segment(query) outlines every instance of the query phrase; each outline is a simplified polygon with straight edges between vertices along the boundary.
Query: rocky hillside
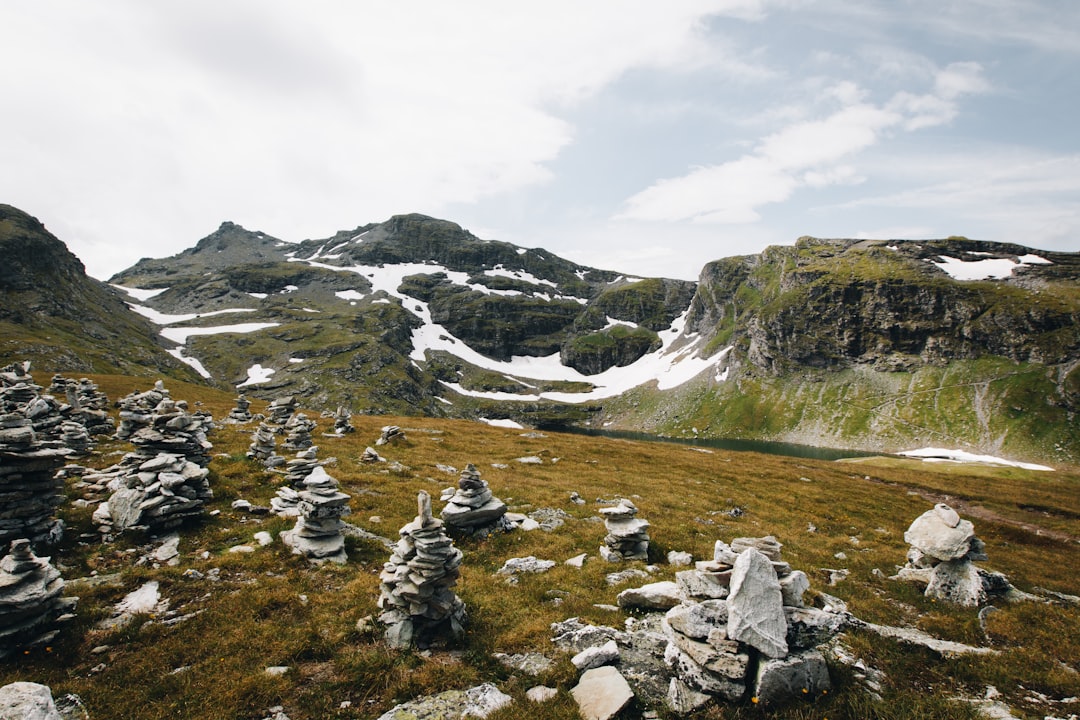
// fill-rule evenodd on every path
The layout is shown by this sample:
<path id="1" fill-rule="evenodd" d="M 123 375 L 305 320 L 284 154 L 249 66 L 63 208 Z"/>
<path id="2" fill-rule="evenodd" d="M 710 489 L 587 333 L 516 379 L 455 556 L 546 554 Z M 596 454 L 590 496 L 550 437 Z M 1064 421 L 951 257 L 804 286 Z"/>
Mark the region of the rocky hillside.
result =
<path id="1" fill-rule="evenodd" d="M 137 375 L 153 372 L 190 379 L 192 374 L 189 368 L 168 355 L 153 325 L 129 309 L 118 292 L 104 284 L 87 276 L 83 264 L 35 218 L 11 206 L 0 204 L 0 309 L 0 356 L 12 360 L 30 359 L 36 368 L 84 372 L 112 372 Z"/>
<path id="2" fill-rule="evenodd" d="M 960 446 L 1075 462 L 1080 445 L 1075 415 L 1080 408 L 1080 258 L 1074 253 L 1043 252 L 1020 246 L 955 238 L 931 241 L 867 241 L 802 238 L 794 246 L 769 248 L 763 254 L 719 260 L 704 268 L 686 327 L 709 338 L 709 347 L 731 346 L 729 378 L 724 382 L 699 383 L 659 400 L 639 391 L 632 400 L 605 408 L 617 424 L 685 436 L 695 434 L 731 435 L 889 450 L 912 444 Z"/>

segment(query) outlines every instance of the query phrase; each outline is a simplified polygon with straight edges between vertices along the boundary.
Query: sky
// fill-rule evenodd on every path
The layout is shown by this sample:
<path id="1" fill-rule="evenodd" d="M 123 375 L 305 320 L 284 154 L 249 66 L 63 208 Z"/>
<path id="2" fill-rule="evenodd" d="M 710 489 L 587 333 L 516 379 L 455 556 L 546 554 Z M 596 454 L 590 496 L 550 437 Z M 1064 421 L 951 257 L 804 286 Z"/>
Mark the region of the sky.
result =
<path id="1" fill-rule="evenodd" d="M 82 260 L 92 276 L 104 279 L 146 257 L 173 256 L 228 221 L 289 241 L 319 238 L 411 211 L 451 220 L 483 238 L 542 248 L 581 264 L 638 275 L 696 279 L 705 262 L 794 242 L 798 237 L 921 238 L 959 235 L 1063 251 L 1080 251 L 1080 5 L 1069 0 L 527 0 L 357 2 L 348 0 L 100 0 L 0 0 L 0 200 L 36 216 Z"/>

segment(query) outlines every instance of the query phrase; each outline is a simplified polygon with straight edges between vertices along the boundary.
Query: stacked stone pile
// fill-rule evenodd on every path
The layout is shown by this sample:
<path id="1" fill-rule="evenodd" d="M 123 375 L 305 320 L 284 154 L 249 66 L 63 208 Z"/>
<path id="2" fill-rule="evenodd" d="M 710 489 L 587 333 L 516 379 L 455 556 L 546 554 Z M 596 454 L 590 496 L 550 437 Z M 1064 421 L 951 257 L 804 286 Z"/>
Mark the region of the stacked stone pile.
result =
<path id="1" fill-rule="evenodd" d="M 269 404 L 267 411 L 268 414 L 267 421 L 271 426 L 277 426 L 276 432 L 281 432 L 291 416 L 296 412 L 297 404 L 294 396 L 284 396 L 286 397 L 276 398 Z"/>
<path id="2" fill-rule="evenodd" d="M 607 534 L 604 540 L 605 544 L 599 550 L 601 557 L 610 562 L 620 562 L 626 560 L 640 560 L 647 561 L 649 537 L 648 532 L 649 522 L 635 517 L 639 509 L 629 500 L 621 498 L 615 506 L 599 509 L 604 519 Z"/>
<path id="3" fill-rule="evenodd" d="M 316 422 L 310 419 L 303 413 L 296 413 L 290 417 L 285 426 L 286 437 L 282 444 L 283 448 L 294 451 L 301 450 L 311 447 L 313 443 L 312 434 L 316 427 Z"/>
<path id="4" fill-rule="evenodd" d="M 252 441 L 246 454 L 248 458 L 259 460 L 268 468 L 276 468 L 286 463 L 285 458 L 277 454 L 276 450 L 275 427 L 263 420 L 252 434 Z"/>
<path id="5" fill-rule="evenodd" d="M 151 422 L 155 408 L 164 400 L 170 397 L 170 393 L 164 386 L 163 381 L 157 380 L 153 389 L 140 393 L 134 392 L 118 400 L 120 423 L 116 433 L 116 438 L 122 440 L 128 439 L 140 428 L 148 426 Z"/>
<path id="6" fill-rule="evenodd" d="M 679 588 L 707 588 L 726 585 L 725 598 L 711 597 L 697 603 L 693 597 L 667 611 L 661 626 L 668 641 L 663 658 L 675 674 L 669 685 L 668 702 L 678 713 L 694 711 L 716 698 L 736 703 L 750 692 L 761 704 L 778 703 L 796 697 L 814 697 L 828 691 L 831 685 L 825 660 L 816 647 L 838 633 L 847 621 L 846 616 L 805 606 L 802 597 L 810 585 L 805 573 L 793 569 L 780 558 L 780 544 L 771 536 L 763 538 L 738 538 L 729 545 L 717 541 L 713 560 L 698 563 L 697 570 L 684 572 L 710 576 L 693 580 L 680 577 Z"/>
<path id="7" fill-rule="evenodd" d="M 28 373 L 28 362 L 0 370 L 0 545 L 17 538 L 29 538 L 33 543 L 56 542 L 62 534 L 63 524 L 54 517 L 55 510 L 63 501 L 63 481 L 54 477 L 70 451 L 62 447 L 61 442 L 41 440 L 34 429 L 32 420 L 26 416 L 26 408 L 37 396 Z"/>
<path id="8" fill-rule="evenodd" d="M 443 531 L 444 523 L 432 516 L 430 495 L 422 491 L 418 495 L 418 516 L 400 529 L 400 538 L 380 576 L 379 620 L 386 628 L 386 639 L 391 646 L 402 648 L 414 645 L 426 647 L 439 637 L 457 639 L 462 635 L 467 618 L 465 605 L 452 589 L 457 583 L 462 554 Z"/>
<path id="9" fill-rule="evenodd" d="M 973 561 L 987 561 L 984 543 L 975 536 L 974 527 L 970 521 L 961 519 L 957 512 L 946 504 L 940 503 L 915 519 L 904 535 L 905 541 L 911 546 L 907 554 L 907 563 L 894 578 L 925 585 L 925 596 L 966 606 L 979 606 L 992 597 L 1007 597 L 1015 590 L 1003 574 L 989 572 L 976 566 Z"/>
<path id="10" fill-rule="evenodd" d="M 452 495 L 441 512 L 441 517 L 448 529 L 472 532 L 498 527 L 506 515 L 507 507 L 503 501 L 493 496 L 487 482 L 482 479 L 476 467 L 470 462 L 460 474 L 457 491 Z"/>
<path id="11" fill-rule="evenodd" d="M 49 562 L 49 558 L 38 558 L 31 552 L 29 539 L 21 538 L 12 541 L 9 553 L 0 562 L 0 658 L 22 649 L 47 644 L 58 634 L 55 625 L 70 618 L 78 599 L 61 597 L 64 585 L 59 572 Z"/>
<path id="12" fill-rule="evenodd" d="M 206 435 L 213 419 L 206 413 L 188 413 L 186 402 L 174 402 L 159 382 L 153 391 L 127 397 L 123 404 L 129 416 L 121 415 L 123 432 L 136 449 L 126 455 L 118 465 L 100 473 L 83 477 L 87 487 L 95 491 L 106 477 L 108 489 L 113 491 L 108 500 L 100 505 L 93 516 L 101 532 L 106 534 L 131 528 L 145 528 L 155 531 L 171 529 L 202 513 L 203 506 L 213 496 L 208 481 L 211 444 Z M 159 396 L 158 404 L 148 411 L 144 407 Z"/>
<path id="13" fill-rule="evenodd" d="M 351 412 L 343 406 L 339 406 L 334 414 L 334 424 L 333 433 L 337 435 L 344 435 L 350 433 L 355 432 L 355 428 L 351 423 Z"/>
<path id="14" fill-rule="evenodd" d="M 300 500 L 299 490 L 303 488 L 303 482 L 318 466 L 317 454 L 318 446 L 312 446 L 296 454 L 295 458 L 286 463 L 286 473 L 283 484 L 279 487 L 276 496 L 271 499 L 271 512 L 282 517 L 295 517 L 299 515 L 298 507 Z"/>
<path id="15" fill-rule="evenodd" d="M 83 425 L 90 436 L 112 436 L 116 430 L 115 422 L 108 414 L 108 396 L 99 390 L 98 386 L 87 378 L 81 378 L 78 382 L 57 374 L 53 376 L 49 390 L 50 395 L 65 398 L 67 405 L 61 406 L 60 411 L 66 420 L 77 422 Z"/>
<path id="16" fill-rule="evenodd" d="M 291 548 L 295 554 L 302 554 L 313 562 L 320 563 L 328 561 L 346 563 L 341 517 L 351 512 L 347 504 L 350 496 L 339 491 L 337 481 L 320 466 L 316 466 L 303 482 L 305 489 L 299 493 L 298 518 L 294 529 L 281 534 L 283 542 Z"/>
<path id="17" fill-rule="evenodd" d="M 407 438 L 404 432 L 399 426 L 393 425 L 389 425 L 381 428 L 380 438 L 376 441 L 376 446 L 379 446 L 403 441 Z"/>
<path id="18" fill-rule="evenodd" d="M 230 410 L 225 420 L 228 423 L 243 423 L 250 422 L 254 417 L 250 411 L 251 403 L 242 392 L 236 399 L 236 404 L 234 408 Z"/>
<path id="19" fill-rule="evenodd" d="M 66 420 L 61 423 L 60 430 L 60 441 L 77 456 L 85 456 L 89 454 L 94 446 L 86 427 L 82 423 Z"/>

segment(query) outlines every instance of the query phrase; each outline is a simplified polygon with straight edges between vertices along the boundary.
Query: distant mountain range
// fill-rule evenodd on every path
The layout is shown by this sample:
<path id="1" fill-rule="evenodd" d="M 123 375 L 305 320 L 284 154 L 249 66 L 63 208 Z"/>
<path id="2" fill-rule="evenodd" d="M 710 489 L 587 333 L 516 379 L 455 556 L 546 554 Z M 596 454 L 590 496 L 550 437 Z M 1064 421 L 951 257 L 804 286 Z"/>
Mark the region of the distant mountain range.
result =
<path id="1" fill-rule="evenodd" d="M 266 398 L 295 393 L 307 406 L 331 409 L 341 404 L 356 412 L 470 417 L 531 425 L 631 429 L 683 437 L 736 436 L 885 451 L 933 444 L 1015 455 L 1047 462 L 1077 462 L 1080 440 L 1075 416 L 1080 406 L 1080 255 L 957 238 L 930 241 L 805 239 L 755 255 L 719 260 L 704 267 L 698 282 L 638 277 L 576 265 L 546 251 L 477 238 L 450 221 L 408 214 L 318 240 L 290 243 L 228 223 L 175 257 L 143 260 L 110 279 L 111 287 L 87 277 L 78 261 L 32 217 L 0 205 L 0 249 L 14 260 L 1 269 L 0 345 L 7 360 L 31 358 L 40 369 L 191 376 Z"/>

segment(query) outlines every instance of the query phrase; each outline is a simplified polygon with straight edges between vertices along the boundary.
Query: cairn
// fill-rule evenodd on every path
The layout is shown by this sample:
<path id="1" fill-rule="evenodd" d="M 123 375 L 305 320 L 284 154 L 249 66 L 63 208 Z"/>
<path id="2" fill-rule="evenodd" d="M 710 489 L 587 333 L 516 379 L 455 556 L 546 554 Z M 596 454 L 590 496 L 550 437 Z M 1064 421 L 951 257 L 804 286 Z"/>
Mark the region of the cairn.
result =
<path id="1" fill-rule="evenodd" d="M 285 463 L 285 458 L 276 453 L 275 428 L 263 420 L 252 434 L 252 441 L 246 454 L 247 458 L 258 460 L 268 468 L 276 468 Z"/>
<path id="2" fill-rule="evenodd" d="M 289 419 L 296 412 L 297 404 L 294 396 L 286 396 L 272 400 L 267 409 L 269 416 L 266 421 L 270 426 L 275 427 L 274 433 L 278 433 L 282 432 Z"/>
<path id="3" fill-rule="evenodd" d="M 226 423 L 235 424 L 240 424 L 250 422 L 254 417 L 250 411 L 251 400 L 250 402 L 242 392 L 236 399 L 236 405 L 228 414 L 225 420 Z"/>
<path id="4" fill-rule="evenodd" d="M 154 410 L 164 400 L 170 397 L 170 393 L 165 387 L 163 381 L 157 380 L 152 390 L 140 393 L 134 392 L 118 400 L 120 423 L 116 433 L 116 438 L 120 440 L 126 440 L 140 428 L 150 424 Z"/>
<path id="5" fill-rule="evenodd" d="M 26 415 L 27 408 L 39 397 L 28 371 L 29 362 L 7 366 L 0 371 L 0 545 L 18 538 L 28 538 L 33 544 L 57 542 L 63 534 L 63 523 L 54 517 L 55 509 L 64 501 L 63 480 L 54 476 L 70 453 L 60 442 L 41 439 L 34 429 L 33 421 Z"/>
<path id="6" fill-rule="evenodd" d="M 20 650 L 46 644 L 59 632 L 54 626 L 71 618 L 78 598 L 61 598 L 65 583 L 57 570 L 49 563 L 49 558 L 37 558 L 30 548 L 30 541 L 23 537 L 11 542 L 10 551 L 0 562 L 0 659 Z"/>
<path id="7" fill-rule="evenodd" d="M 123 431 L 136 450 L 125 455 L 119 464 L 100 473 L 113 493 L 92 515 L 101 533 L 107 534 L 133 528 L 144 528 L 154 531 L 171 529 L 202 513 L 203 506 L 213 496 L 208 481 L 211 444 L 205 436 L 213 420 L 207 413 L 188 413 L 185 401 L 173 401 L 159 381 L 154 390 L 137 396 L 129 396 L 129 413 L 139 415 L 137 420 L 130 416 L 121 420 L 130 424 Z M 101 486 L 101 479 L 88 475 L 83 478 L 88 487 L 95 489 Z M 138 403 L 149 403 L 155 395 L 162 398 L 148 413 Z"/>
<path id="8" fill-rule="evenodd" d="M 310 419 L 303 413 L 296 413 L 289 418 L 285 426 L 286 437 L 282 444 L 283 449 L 297 451 L 311 447 L 313 443 L 312 434 L 316 427 L 316 422 Z"/>
<path id="9" fill-rule="evenodd" d="M 81 423 L 85 428 L 90 437 L 114 435 L 116 430 L 115 422 L 108 414 L 108 396 L 99 390 L 98 386 L 87 378 L 82 378 L 77 382 L 57 374 L 53 376 L 49 390 L 50 395 L 65 398 L 67 404 L 60 407 L 60 412 L 66 420 Z"/>
<path id="10" fill-rule="evenodd" d="M 1007 597 L 1015 590 L 1004 575 L 987 571 L 976 566 L 973 561 L 988 561 L 983 542 L 975 536 L 974 527 L 970 521 L 961 519 L 958 513 L 948 505 L 941 503 L 917 517 L 903 536 L 910 547 L 907 554 L 907 564 L 892 578 L 912 582 L 925 586 L 924 596 L 965 606 L 978 606 L 995 597 Z"/>
<path id="11" fill-rule="evenodd" d="M 292 549 L 293 553 L 303 555 L 313 562 L 319 564 L 328 561 L 345 564 L 347 558 L 344 547 L 343 524 L 341 517 L 351 512 L 347 504 L 350 496 L 339 491 L 337 481 L 320 466 L 316 466 L 303 482 L 306 489 L 299 492 L 298 519 L 294 529 L 281 534 L 282 541 Z"/>
<path id="12" fill-rule="evenodd" d="M 403 430 L 399 426 L 393 425 L 389 425 L 381 428 L 381 433 L 379 438 L 376 442 L 376 446 L 391 444 L 406 440 L 406 436 Z"/>
<path id="13" fill-rule="evenodd" d="M 90 454 L 93 448 L 93 443 L 85 425 L 77 422 L 65 420 L 61 425 L 60 440 L 64 446 L 71 450 L 74 456 L 84 457 Z"/>
<path id="14" fill-rule="evenodd" d="M 696 563 L 698 569 L 677 574 L 680 589 L 723 586 L 724 592 L 713 590 L 715 596 L 699 601 L 693 596 L 668 611 L 661 625 L 667 641 L 664 658 L 674 675 L 669 684 L 668 703 L 676 712 L 685 713 L 698 709 L 715 698 L 736 703 L 750 693 L 761 704 L 779 703 L 794 697 L 816 697 L 832 688 L 824 656 L 815 647 L 830 639 L 845 626 L 846 616 L 805 606 L 802 595 L 809 589 L 809 580 L 803 571 L 794 570 L 780 558 L 780 544 L 771 536 L 763 538 L 738 538 L 729 545 L 717 540 L 713 560 Z"/>
<path id="15" fill-rule="evenodd" d="M 351 423 L 351 412 L 343 406 L 339 406 L 333 416 L 334 420 L 333 434 L 340 436 L 350 433 L 355 432 L 355 428 Z"/>
<path id="16" fill-rule="evenodd" d="M 649 537 L 647 532 L 650 525 L 648 521 L 636 518 L 638 508 L 629 500 L 621 498 L 615 506 L 600 509 L 600 513 L 604 518 L 607 534 L 604 539 L 605 543 L 599 550 L 601 557 L 610 562 L 620 562 L 626 560 L 638 560 L 647 561 Z"/>
<path id="17" fill-rule="evenodd" d="M 379 620 L 385 627 L 385 638 L 392 647 L 403 648 L 411 646 L 427 647 L 439 637 L 457 639 L 462 635 L 467 618 L 465 605 L 452 589 L 457 583 L 462 554 L 443 531 L 443 522 L 433 517 L 430 496 L 422 490 L 418 495 L 418 516 L 400 529 L 400 538 L 380 576 Z"/>
<path id="18" fill-rule="evenodd" d="M 298 489 L 302 488 L 304 480 L 318 467 L 317 455 L 318 447 L 313 445 L 297 454 L 293 460 L 289 460 L 286 465 L 286 472 L 283 484 L 279 487 L 276 496 L 271 499 L 271 512 L 281 517 L 295 517 L 299 515 L 300 495 Z"/>
<path id="19" fill-rule="evenodd" d="M 458 530 L 469 532 L 480 532 L 498 527 L 502 524 L 508 508 L 503 501 L 493 496 L 487 482 L 482 479 L 476 467 L 470 462 L 460 474 L 457 491 L 451 496 L 440 514 L 449 531 Z"/>

